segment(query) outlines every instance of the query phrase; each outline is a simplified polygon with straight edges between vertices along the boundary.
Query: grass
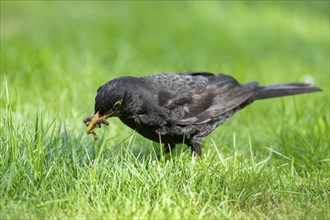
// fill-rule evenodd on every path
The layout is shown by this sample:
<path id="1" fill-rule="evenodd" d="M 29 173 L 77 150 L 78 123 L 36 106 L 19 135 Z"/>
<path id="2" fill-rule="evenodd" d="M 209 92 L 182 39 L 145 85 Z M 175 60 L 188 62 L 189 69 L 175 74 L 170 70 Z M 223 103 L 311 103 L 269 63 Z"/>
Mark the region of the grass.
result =
<path id="1" fill-rule="evenodd" d="M 1 1 L 1 10 L 0 169 L 0 219 L 49 218 L 144 219 L 219 219 L 249 219 L 253 218 L 272 219 L 329 219 L 330 182 L 329 127 L 330 114 L 329 89 L 329 1 L 303 2 L 269 2 L 263 3 L 217 2 L 42 2 Z M 285 98 L 259 101 L 235 115 L 206 139 L 202 157 L 197 161 L 192 160 L 189 149 L 185 146 L 179 147 L 169 155 L 158 160 L 156 155 L 161 151 L 159 144 L 150 142 L 132 131 L 115 119 L 110 120 L 110 126 L 97 131 L 101 139 L 95 142 L 89 137 L 85 137 L 82 119 L 93 112 L 94 96 L 99 85 L 113 78 L 124 75 L 145 75 L 162 72 L 177 72 L 186 70 L 224 72 L 233 76 L 241 82 L 257 80 L 264 84 L 286 81 L 312 80 L 324 92 Z"/>

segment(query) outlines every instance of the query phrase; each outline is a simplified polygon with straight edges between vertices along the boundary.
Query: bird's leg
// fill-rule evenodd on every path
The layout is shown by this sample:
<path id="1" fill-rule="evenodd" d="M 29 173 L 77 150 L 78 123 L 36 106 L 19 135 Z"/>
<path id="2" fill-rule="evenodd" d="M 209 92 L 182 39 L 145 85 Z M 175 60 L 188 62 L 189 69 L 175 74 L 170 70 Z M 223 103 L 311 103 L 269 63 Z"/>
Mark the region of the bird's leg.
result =
<path id="1" fill-rule="evenodd" d="M 187 144 L 191 147 L 192 153 L 194 156 L 199 157 L 201 156 L 201 150 L 202 144 L 201 140 L 193 140 L 191 141 Z"/>
<path id="2" fill-rule="evenodd" d="M 166 154 L 170 152 L 174 149 L 175 145 L 176 144 L 165 143 L 164 146 L 164 153 Z"/>

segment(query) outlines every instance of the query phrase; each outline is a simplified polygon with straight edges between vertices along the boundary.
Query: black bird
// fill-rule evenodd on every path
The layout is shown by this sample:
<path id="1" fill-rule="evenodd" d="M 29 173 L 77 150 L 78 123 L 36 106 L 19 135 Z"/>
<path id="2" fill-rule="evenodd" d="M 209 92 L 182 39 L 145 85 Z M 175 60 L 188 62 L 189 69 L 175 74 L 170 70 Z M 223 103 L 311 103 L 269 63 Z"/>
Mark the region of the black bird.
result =
<path id="1" fill-rule="evenodd" d="M 115 116 L 128 126 L 152 141 L 164 143 L 165 152 L 168 152 L 175 147 L 175 144 L 184 143 L 191 147 L 193 154 L 197 156 L 201 156 L 202 139 L 213 131 L 216 127 L 224 122 L 235 113 L 256 100 L 291 95 L 321 91 L 321 89 L 305 83 L 286 83 L 262 86 L 258 86 L 258 82 L 252 82 L 245 84 L 240 84 L 233 77 L 223 74 L 215 74 L 204 72 L 185 72 L 187 73 L 171 74 L 167 73 L 141 77 L 133 77 L 129 76 L 116 78 L 99 87 L 95 100 L 95 115 L 84 120 L 87 127 L 87 133 L 92 133 L 96 136 L 93 130 L 97 127 L 104 123 L 106 118 Z"/>

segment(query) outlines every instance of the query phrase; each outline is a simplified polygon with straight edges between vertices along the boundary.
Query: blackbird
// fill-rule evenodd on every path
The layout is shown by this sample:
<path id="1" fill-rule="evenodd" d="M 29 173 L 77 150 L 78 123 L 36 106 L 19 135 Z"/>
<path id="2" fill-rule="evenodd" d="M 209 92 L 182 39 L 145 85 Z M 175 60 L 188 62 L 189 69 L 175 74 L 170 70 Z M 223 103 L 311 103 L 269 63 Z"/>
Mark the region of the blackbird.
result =
<path id="1" fill-rule="evenodd" d="M 179 143 L 184 143 L 191 147 L 192 152 L 196 156 L 201 156 L 202 139 L 212 132 L 215 128 L 223 123 L 236 112 L 257 100 L 306 93 L 321 91 L 321 89 L 305 83 L 286 83 L 262 86 L 258 86 L 258 82 L 253 82 L 241 84 L 231 76 L 223 74 L 215 74 L 204 72 L 187 72 L 178 74 L 167 73 L 141 77 L 136 77 L 128 76 L 116 78 L 106 83 L 98 88 L 95 100 L 95 115 L 84 120 L 87 127 L 86 132 L 96 135 L 93 130 L 101 125 L 107 118 L 116 116 L 125 124 L 136 131 L 143 136 L 153 141 L 164 143 L 164 151 L 168 152 L 172 149 Z"/>

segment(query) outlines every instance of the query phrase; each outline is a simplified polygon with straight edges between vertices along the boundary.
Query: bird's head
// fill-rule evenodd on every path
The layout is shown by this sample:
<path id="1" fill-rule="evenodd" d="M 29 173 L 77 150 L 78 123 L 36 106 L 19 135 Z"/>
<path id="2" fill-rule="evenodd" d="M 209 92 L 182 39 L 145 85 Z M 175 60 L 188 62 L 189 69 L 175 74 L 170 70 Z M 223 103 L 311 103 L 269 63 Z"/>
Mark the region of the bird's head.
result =
<path id="1" fill-rule="evenodd" d="M 117 78 L 108 82 L 103 85 L 97 90 L 97 94 L 95 100 L 95 114 L 87 129 L 87 133 L 92 130 L 94 126 L 99 120 L 103 120 L 112 117 L 119 117 L 127 113 L 129 109 L 131 109 L 133 93 L 134 93 L 134 83 L 130 77 L 120 77 L 122 78 Z"/>
<path id="2" fill-rule="evenodd" d="M 109 81 L 109 82 L 103 85 L 97 90 L 97 94 L 95 100 L 95 113 L 97 113 L 98 112 L 100 116 L 104 116 L 107 115 L 107 117 L 114 116 L 119 116 L 120 114 L 125 101 L 126 89 L 126 88 L 119 84 L 114 81 Z"/>
<path id="3" fill-rule="evenodd" d="M 93 129 L 94 125 L 98 123 L 99 120 L 103 120 L 109 118 L 109 117 L 118 116 L 121 114 L 123 105 L 124 105 L 125 100 L 126 89 L 122 84 L 120 81 L 115 79 L 108 82 L 98 88 L 97 93 L 95 100 L 95 113 L 92 119 L 87 128 L 87 133 L 88 133 Z"/>

